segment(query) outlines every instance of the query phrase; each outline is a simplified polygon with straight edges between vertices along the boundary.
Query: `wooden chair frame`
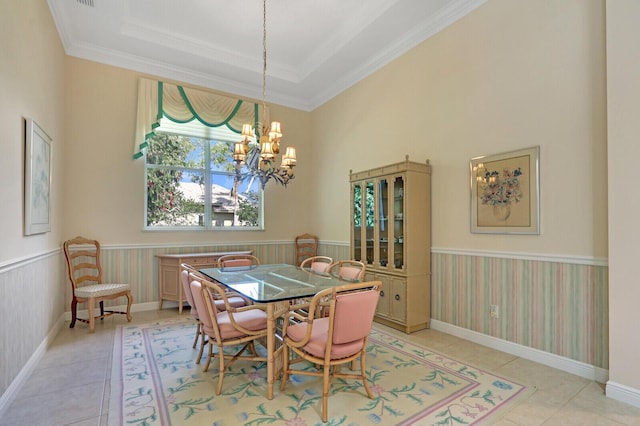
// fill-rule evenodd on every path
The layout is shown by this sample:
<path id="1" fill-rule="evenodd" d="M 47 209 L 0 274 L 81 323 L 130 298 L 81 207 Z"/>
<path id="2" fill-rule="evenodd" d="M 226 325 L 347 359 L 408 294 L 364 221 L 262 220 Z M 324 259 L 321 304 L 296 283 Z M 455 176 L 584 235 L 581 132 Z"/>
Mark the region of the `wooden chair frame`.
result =
<path id="1" fill-rule="evenodd" d="M 334 262 L 332 258 L 327 256 L 314 256 L 304 259 L 300 265 L 300 267 L 304 269 L 308 269 L 312 272 L 327 272 L 328 269 Z M 318 264 L 322 266 L 322 265 L 326 265 L 323 271 L 316 266 Z"/>
<path id="2" fill-rule="evenodd" d="M 181 273 L 180 280 L 186 297 L 188 302 L 191 306 L 191 314 L 195 321 L 197 326 L 193 346 L 194 350 L 200 341 L 200 348 L 196 363 L 199 364 L 203 354 L 204 348 L 208 342 L 202 326 L 202 323 L 199 318 L 201 314 L 197 311 L 191 290 L 189 275 L 190 274 L 204 278 L 197 270 L 190 265 L 182 262 L 181 267 Z M 186 278 L 184 275 L 186 272 Z"/>
<path id="3" fill-rule="evenodd" d="M 196 321 L 197 327 L 193 345 L 195 349 L 200 340 L 200 348 L 196 363 L 199 364 L 203 355 L 204 349 L 208 342 L 206 333 L 204 331 L 200 317 L 201 313 L 197 310 L 191 289 L 189 274 L 202 280 L 208 279 L 196 269 L 187 263 L 181 263 L 181 283 L 184 287 L 184 292 L 188 302 L 191 306 L 191 312 L 192 316 Z M 251 301 L 238 293 L 230 291 L 224 288 L 228 303 L 235 307 L 250 305 Z M 225 310 L 224 299 L 218 297 L 213 302 L 219 310 Z M 182 281 L 184 272 L 187 272 L 186 283 Z M 213 293 L 211 297 L 216 297 Z"/>
<path id="4" fill-rule="evenodd" d="M 349 281 L 361 281 L 365 279 L 366 266 L 363 262 L 354 260 L 341 260 L 335 262 L 328 267 L 327 272 L 331 275 L 338 278 Z M 355 277 L 344 273 L 351 270 L 351 268 L 356 268 L 361 270 Z"/>
<path id="5" fill-rule="evenodd" d="M 296 255 L 296 265 L 300 265 L 306 258 L 316 256 L 319 243 L 319 239 L 316 235 L 305 233 L 295 237 Z"/>
<path id="6" fill-rule="evenodd" d="M 208 320 L 201 316 L 204 331 L 209 335 L 208 344 L 209 348 L 207 362 L 203 370 L 208 371 L 212 358 L 219 358 L 219 374 L 216 395 L 221 394 L 225 370 L 238 359 L 261 362 L 267 362 L 267 356 L 259 356 L 255 349 L 254 342 L 259 339 L 266 339 L 268 332 L 266 322 L 266 306 L 256 304 L 237 308 L 230 304 L 225 289 L 219 285 L 194 274 L 189 274 L 195 303 L 201 307 L 205 308 L 203 315 L 208 315 Z M 247 329 L 237 322 L 240 314 L 254 310 L 264 312 L 264 329 L 254 330 Z M 218 315 L 228 315 L 229 324 L 239 335 L 227 339 L 221 333 Z M 213 302 L 218 298 L 224 301 L 226 312 L 218 312 Z M 225 353 L 224 349 L 242 345 L 241 349 L 234 353 Z M 207 321 L 212 325 L 211 330 L 207 330 Z M 212 351 L 214 346 L 218 348 L 217 352 Z M 242 354 L 248 349 L 249 354 Z M 229 360 L 228 364 L 224 360 Z"/>

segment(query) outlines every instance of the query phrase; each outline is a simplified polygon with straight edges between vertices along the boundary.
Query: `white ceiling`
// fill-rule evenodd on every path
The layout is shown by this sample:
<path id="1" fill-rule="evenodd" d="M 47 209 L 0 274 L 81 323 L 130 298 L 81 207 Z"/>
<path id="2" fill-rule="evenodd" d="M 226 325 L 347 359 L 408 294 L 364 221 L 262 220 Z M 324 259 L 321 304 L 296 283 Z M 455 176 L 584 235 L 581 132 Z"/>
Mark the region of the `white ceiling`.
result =
<path id="1" fill-rule="evenodd" d="M 262 59 L 263 5 L 261 0 L 47 0 L 67 55 L 69 55 L 257 99 L 262 99 Z M 307 111 L 312 110 L 489 0 L 268 0 L 267 8 L 267 101 Z"/>

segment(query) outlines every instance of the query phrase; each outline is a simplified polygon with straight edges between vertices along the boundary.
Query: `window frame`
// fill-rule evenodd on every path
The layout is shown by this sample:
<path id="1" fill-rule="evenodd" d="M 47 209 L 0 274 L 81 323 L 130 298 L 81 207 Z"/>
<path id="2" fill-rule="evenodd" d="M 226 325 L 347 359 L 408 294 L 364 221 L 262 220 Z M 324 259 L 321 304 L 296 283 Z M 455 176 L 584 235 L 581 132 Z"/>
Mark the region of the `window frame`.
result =
<path id="1" fill-rule="evenodd" d="M 143 231 L 155 232 L 176 231 L 212 232 L 225 231 L 264 231 L 264 190 L 258 182 L 252 184 L 258 196 L 258 226 L 213 226 L 212 187 L 212 176 L 217 175 L 226 176 L 233 178 L 233 174 L 211 168 L 211 147 L 217 143 L 224 143 L 229 145 L 231 150 L 232 145 L 235 141 L 234 137 L 239 139 L 239 135 L 227 127 L 217 128 L 210 128 L 194 121 L 187 123 L 177 123 L 162 119 L 160 127 L 155 130 L 154 134 L 164 134 L 199 139 L 204 142 L 204 169 L 152 164 L 147 164 L 147 149 L 144 153 L 144 194 Z M 204 174 L 205 193 L 204 198 L 204 226 L 161 226 L 148 224 L 148 171 L 157 169 L 178 170 L 184 172 Z"/>

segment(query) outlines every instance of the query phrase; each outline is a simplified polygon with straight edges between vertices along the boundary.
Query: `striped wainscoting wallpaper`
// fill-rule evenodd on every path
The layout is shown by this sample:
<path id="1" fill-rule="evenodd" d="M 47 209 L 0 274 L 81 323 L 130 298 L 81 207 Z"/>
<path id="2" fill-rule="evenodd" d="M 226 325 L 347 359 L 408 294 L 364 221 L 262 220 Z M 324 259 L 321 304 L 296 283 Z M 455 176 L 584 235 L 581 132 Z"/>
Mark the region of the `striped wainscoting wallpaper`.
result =
<path id="1" fill-rule="evenodd" d="M 571 359 L 608 370 L 608 267 L 596 262 L 573 262 L 569 260 L 544 259 L 460 253 L 434 250 L 432 257 L 431 309 L 432 319 L 510 342 Z M 158 247 L 146 246 L 103 246 L 103 260 L 105 280 L 132 283 L 135 304 L 158 302 L 158 254 L 195 253 L 250 250 L 265 263 L 295 263 L 295 246 L 292 240 L 236 244 L 227 244 L 203 246 Z M 330 256 L 336 260 L 349 258 L 349 245 L 341 242 L 321 242 L 317 254 Z M 490 305 L 499 305 L 499 319 L 490 318 Z M 70 300 L 70 294 L 65 294 L 65 300 Z"/>
<path id="2" fill-rule="evenodd" d="M 131 284 L 135 304 L 154 302 L 159 301 L 158 276 L 158 262 L 157 255 L 184 253 L 197 253 L 239 251 L 251 250 L 263 263 L 286 263 L 293 264 L 295 260 L 295 245 L 293 241 L 268 242 L 198 246 L 163 247 L 143 246 L 102 246 L 101 260 L 103 268 L 103 281 L 108 282 L 123 282 Z M 330 256 L 336 260 L 347 259 L 349 255 L 349 246 L 341 243 L 325 243 L 321 242 L 318 249 L 318 254 Z M 71 300 L 70 287 L 67 282 L 65 300 Z M 106 306 L 116 305 L 122 301 L 105 301 Z M 66 305 L 65 310 L 69 311 L 70 307 Z"/>
<path id="3" fill-rule="evenodd" d="M 603 265 L 529 259 L 444 253 L 433 252 L 432 257 L 432 318 L 447 323 L 515 343 L 586 363 L 608 370 L 608 267 Z M 490 305 L 499 305 L 499 319 L 490 318 Z"/>
<path id="4" fill-rule="evenodd" d="M 0 265 L 0 337 L 3 358 L 0 379 L 0 412 L 10 396 L 19 388 L 15 381 L 17 376 L 24 380 L 28 375 L 26 365 L 31 366 L 45 351 L 62 325 L 62 317 L 67 299 L 64 299 L 65 278 L 64 257 L 60 250 L 51 250 Z"/>

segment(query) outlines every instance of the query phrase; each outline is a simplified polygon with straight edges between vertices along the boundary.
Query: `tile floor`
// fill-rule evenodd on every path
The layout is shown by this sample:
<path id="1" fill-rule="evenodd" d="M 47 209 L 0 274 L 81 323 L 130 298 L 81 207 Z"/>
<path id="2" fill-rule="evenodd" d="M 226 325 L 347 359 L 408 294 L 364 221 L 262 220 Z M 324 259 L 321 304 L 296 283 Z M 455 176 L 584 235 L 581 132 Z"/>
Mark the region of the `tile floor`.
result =
<path id="1" fill-rule="evenodd" d="M 0 420 L 0 426 L 30 425 L 57 426 L 67 425 L 84 426 L 107 425 L 110 371 L 115 325 L 127 323 L 124 316 L 117 315 L 105 319 L 102 324 L 97 324 L 95 334 L 89 334 L 87 325 L 79 322 L 73 330 L 66 324 L 33 373 Z M 577 376 L 501 352 L 434 330 L 424 330 L 408 335 L 396 332 L 403 337 L 463 361 L 536 387 L 535 393 L 515 407 L 494 425 L 502 426 L 525 425 L 640 425 L 640 409 L 605 397 L 603 385 Z M 134 312 L 133 321 L 140 323 L 178 315 L 177 309 L 165 309 L 161 311 Z"/>

